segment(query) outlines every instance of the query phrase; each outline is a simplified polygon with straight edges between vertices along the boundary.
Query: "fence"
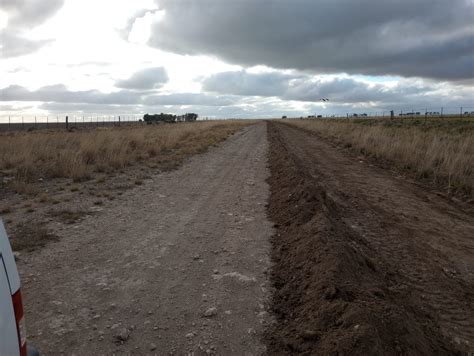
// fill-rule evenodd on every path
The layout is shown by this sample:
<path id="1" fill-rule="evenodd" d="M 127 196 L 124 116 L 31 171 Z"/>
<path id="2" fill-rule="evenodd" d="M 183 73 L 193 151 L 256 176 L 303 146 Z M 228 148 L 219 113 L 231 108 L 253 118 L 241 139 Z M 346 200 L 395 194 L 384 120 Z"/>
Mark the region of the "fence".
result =
<path id="1" fill-rule="evenodd" d="M 106 115 L 94 116 L 86 115 L 82 116 L 78 115 L 59 115 L 55 116 L 45 115 L 25 115 L 21 116 L 17 115 L 10 115 L 8 116 L 0 116 L 0 131 L 14 131 L 38 129 L 57 129 L 62 128 L 66 129 L 79 128 L 86 128 L 112 126 L 117 126 L 136 125 L 142 123 L 143 116 L 139 115 Z"/>
<path id="2" fill-rule="evenodd" d="M 136 125 L 143 124 L 143 116 L 134 114 L 116 115 L 66 115 L 0 115 L 0 131 L 16 131 L 38 129 L 57 129 L 86 128 L 112 126 L 117 126 Z M 429 108 L 420 108 L 416 109 L 412 108 L 389 110 L 370 111 L 362 109 L 350 112 L 343 112 L 339 108 L 338 113 L 329 113 L 308 115 L 307 118 L 369 118 L 378 119 L 391 118 L 393 113 L 393 117 L 398 118 L 462 118 L 474 118 L 474 106 L 465 106 L 459 107 L 447 106 L 449 107 Z"/>
<path id="3" fill-rule="evenodd" d="M 465 118 L 469 117 L 474 118 L 474 106 L 451 107 L 425 108 L 411 109 L 409 108 L 393 110 L 368 111 L 364 109 L 350 112 L 333 114 L 327 114 L 311 115 L 307 118 L 387 118 L 392 118 L 390 117 L 399 118 Z"/>

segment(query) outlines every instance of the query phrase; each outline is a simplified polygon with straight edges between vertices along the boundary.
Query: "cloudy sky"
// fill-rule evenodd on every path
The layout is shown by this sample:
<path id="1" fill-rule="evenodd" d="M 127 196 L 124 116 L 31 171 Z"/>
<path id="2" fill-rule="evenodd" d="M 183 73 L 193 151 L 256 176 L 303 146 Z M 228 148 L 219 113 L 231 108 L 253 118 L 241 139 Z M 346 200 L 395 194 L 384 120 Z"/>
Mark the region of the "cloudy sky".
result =
<path id="1" fill-rule="evenodd" d="M 343 114 L 347 112 L 378 112 L 392 110 L 413 110 L 468 107 L 474 112 L 474 0 L 172 0 L 0 0 L 0 115 L 117 114 L 138 114 L 158 112 L 182 113 L 192 111 L 208 117 L 265 117 Z"/>

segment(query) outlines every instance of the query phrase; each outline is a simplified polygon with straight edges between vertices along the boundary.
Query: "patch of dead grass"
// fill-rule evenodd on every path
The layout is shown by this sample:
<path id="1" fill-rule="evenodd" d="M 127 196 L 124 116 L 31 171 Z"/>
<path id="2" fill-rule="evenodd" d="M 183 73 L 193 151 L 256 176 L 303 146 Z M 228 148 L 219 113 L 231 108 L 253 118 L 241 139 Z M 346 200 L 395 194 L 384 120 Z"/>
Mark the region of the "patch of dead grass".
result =
<path id="1" fill-rule="evenodd" d="M 12 209 L 9 207 L 7 207 L 0 210 L 0 215 L 4 215 L 12 213 Z"/>
<path id="2" fill-rule="evenodd" d="M 64 209 L 62 210 L 53 210 L 48 212 L 48 215 L 57 219 L 62 222 L 66 224 L 74 224 L 85 216 L 89 214 L 89 212 L 80 210 L 76 210 Z"/>
<path id="3" fill-rule="evenodd" d="M 47 229 L 41 224 L 34 222 L 25 222 L 27 223 L 20 224 L 13 230 L 10 236 L 11 244 L 13 251 L 32 251 L 44 246 L 51 241 L 57 241 L 58 238 Z"/>
<path id="4" fill-rule="evenodd" d="M 35 196 L 39 194 L 39 188 L 34 184 L 30 182 L 26 181 L 25 181 L 20 178 L 21 179 L 16 179 L 11 181 L 8 185 L 11 189 L 12 190 L 17 193 L 20 194 L 31 196 Z"/>

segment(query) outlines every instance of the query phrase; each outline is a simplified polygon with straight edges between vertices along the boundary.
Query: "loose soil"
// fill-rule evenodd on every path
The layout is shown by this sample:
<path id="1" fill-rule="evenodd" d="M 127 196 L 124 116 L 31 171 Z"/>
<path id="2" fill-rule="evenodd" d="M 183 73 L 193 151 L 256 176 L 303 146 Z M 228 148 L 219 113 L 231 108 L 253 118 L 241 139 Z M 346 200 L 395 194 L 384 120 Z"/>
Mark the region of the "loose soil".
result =
<path id="1" fill-rule="evenodd" d="M 276 232 L 272 240 L 272 256 L 274 263 L 272 281 L 274 285 L 273 308 L 277 322 L 265 332 L 269 354 L 310 354 L 333 355 L 339 354 L 382 355 L 414 354 L 419 355 L 462 354 L 474 351 L 474 220 L 472 214 L 465 212 L 446 200 L 369 163 L 362 158 L 356 159 L 316 135 L 285 124 L 270 122 L 268 126 L 271 194 L 269 206 L 270 217 L 276 224 Z"/>
<path id="2" fill-rule="evenodd" d="M 218 354 L 250 355 L 264 353 L 265 347 L 260 340 L 264 326 L 270 319 L 266 311 L 269 291 L 267 272 L 269 265 L 269 238 L 272 233 L 271 223 L 266 219 L 265 203 L 269 195 L 269 188 L 266 182 L 269 172 L 266 164 L 267 144 L 265 123 L 242 129 L 218 147 L 190 159 L 178 170 L 152 175 L 134 188 L 99 206 L 88 207 L 95 212 L 88 215 L 64 214 L 62 221 L 48 227 L 59 240 L 31 253 L 21 252 L 18 263 L 22 280 L 29 341 L 37 347 L 42 355 L 64 354 L 75 355 L 147 354 L 151 355 Z"/>

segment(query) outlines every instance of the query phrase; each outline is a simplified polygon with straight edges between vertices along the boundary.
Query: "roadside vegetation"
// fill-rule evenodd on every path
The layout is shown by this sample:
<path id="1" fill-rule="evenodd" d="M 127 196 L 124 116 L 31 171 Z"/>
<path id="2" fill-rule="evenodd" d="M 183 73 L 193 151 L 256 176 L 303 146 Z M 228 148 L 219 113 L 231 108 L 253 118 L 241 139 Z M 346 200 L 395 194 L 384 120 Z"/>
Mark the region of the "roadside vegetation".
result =
<path id="1" fill-rule="evenodd" d="M 81 130 L 71 132 L 63 131 L 39 131 L 27 133 L 11 133 L 1 135 L 0 144 L 0 169 L 4 176 L 12 176 L 16 182 L 33 182 L 39 179 L 58 178 L 70 178 L 77 182 L 91 179 L 94 175 L 113 172 L 135 164 L 141 162 L 156 168 L 169 168 L 170 164 L 174 167 L 185 156 L 198 153 L 221 141 L 237 130 L 250 123 L 239 121 L 215 121 L 211 122 L 182 123 L 174 125 L 151 125 L 135 128 L 112 128 Z"/>
<path id="2" fill-rule="evenodd" d="M 0 134 L 0 216 L 4 221 L 8 230 L 13 248 L 16 252 L 35 250 L 56 239 L 54 228 L 61 225 L 75 224 L 105 208 L 108 203 L 119 198 L 128 190 L 141 185 L 155 173 L 179 167 L 185 158 L 200 153 L 217 144 L 253 121 L 213 121 L 186 123 L 149 125 L 134 127 L 108 127 L 92 129 L 79 129 L 71 131 L 57 130 L 41 130 L 30 132 L 16 132 Z"/>
<path id="3" fill-rule="evenodd" d="M 414 174 L 418 179 L 429 180 L 450 194 L 454 193 L 464 195 L 471 199 L 474 192 L 474 119 L 436 119 L 420 120 L 412 119 L 378 120 L 371 119 L 355 120 L 291 120 L 285 121 L 291 124 L 317 133 L 336 142 L 380 161 L 387 162 L 402 170 Z"/>

